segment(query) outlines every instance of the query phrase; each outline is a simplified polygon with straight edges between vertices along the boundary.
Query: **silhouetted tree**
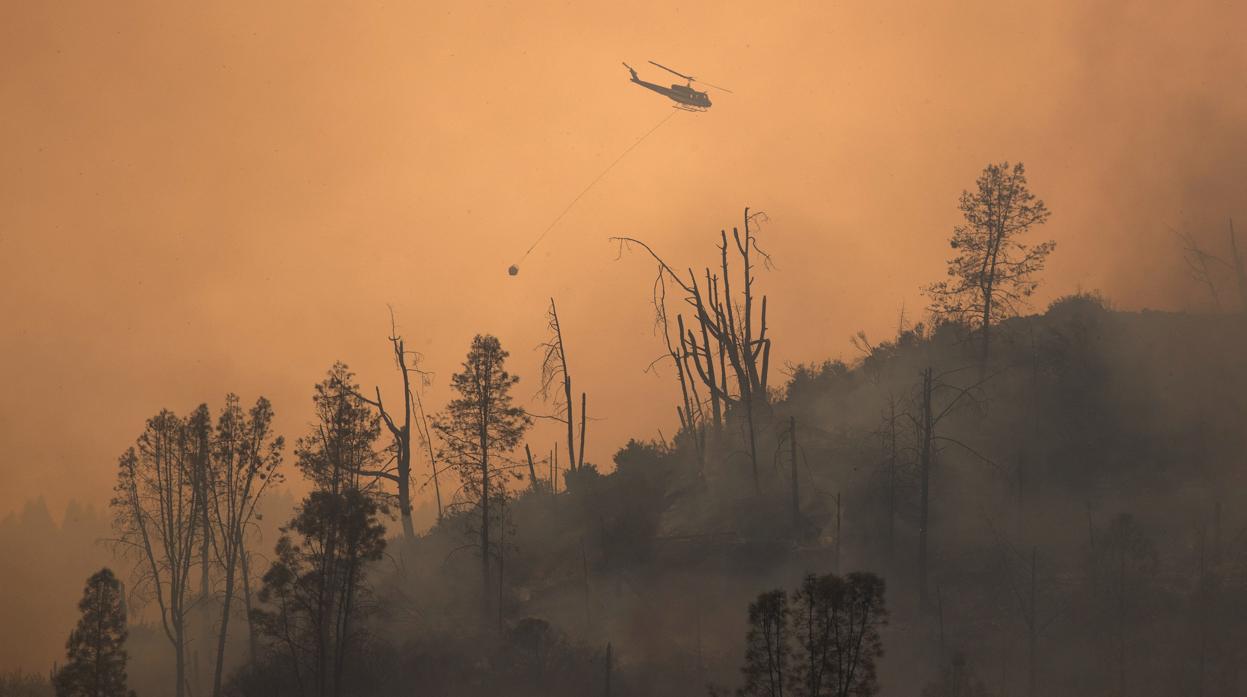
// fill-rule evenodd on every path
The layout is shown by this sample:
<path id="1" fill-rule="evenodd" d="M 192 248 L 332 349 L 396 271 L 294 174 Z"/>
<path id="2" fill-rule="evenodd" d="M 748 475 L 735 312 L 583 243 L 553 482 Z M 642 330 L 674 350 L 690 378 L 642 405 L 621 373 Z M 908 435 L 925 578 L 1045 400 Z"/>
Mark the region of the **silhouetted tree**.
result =
<path id="1" fill-rule="evenodd" d="M 333 493 L 356 490 L 378 495 L 377 481 L 387 470 L 381 468 L 380 455 L 373 449 L 380 432 L 379 419 L 360 396 L 353 374 L 344 363 L 338 362 L 332 366 L 323 380 L 314 387 L 313 401 L 316 417 L 313 433 L 299 439 L 296 444 L 297 466 L 318 490 Z"/>
<path id="2" fill-rule="evenodd" d="M 1244 263 L 1243 255 L 1239 248 L 1232 218 L 1228 226 L 1228 259 L 1207 251 L 1190 232 L 1175 232 L 1182 242 L 1184 259 L 1191 277 L 1206 288 L 1216 310 L 1221 311 L 1220 288 L 1220 278 L 1223 272 L 1228 272 L 1233 276 L 1236 292 L 1239 297 L 1239 312 L 1247 312 L 1247 267 Z"/>
<path id="3" fill-rule="evenodd" d="M 644 248 L 658 264 L 654 303 L 659 324 L 669 333 L 669 321 L 665 303 L 666 281 L 674 282 L 684 293 L 683 301 L 692 308 L 697 326 L 685 326 L 682 316 L 677 315 L 678 339 L 673 345 L 667 333 L 667 348 L 677 369 L 685 405 L 681 412 L 681 426 L 696 439 L 700 439 L 702 401 L 696 392 L 694 376 L 706 387 L 711 402 L 713 425 L 718 428 L 720 419 L 738 408 L 742 409 L 755 489 L 760 493 L 755 410 L 769 401 L 768 386 L 771 340 L 767 335 L 767 298 L 754 290 L 756 260 L 760 257 L 764 266 L 770 266 L 770 256 L 758 246 L 756 231 L 766 214 L 744 210 L 744 229 L 734 228 L 730 245 L 726 232 L 721 230 L 719 247 L 721 276 L 707 267 L 702 279 L 689 268 L 686 276 L 678 273 L 642 241 L 628 237 L 611 238 L 623 245 L 635 244 Z M 729 257 L 730 248 L 740 259 L 741 275 L 737 296 L 733 296 Z M 734 380 L 729 384 L 729 366 Z"/>
<path id="4" fill-rule="evenodd" d="M 79 607 L 81 618 L 67 641 L 67 663 L 56 672 L 54 681 L 57 697 L 123 697 L 133 693 L 128 690 L 126 670 L 127 654 L 124 647 L 127 636 L 125 608 L 121 585 L 111 570 L 104 568 L 88 579 Z"/>
<path id="5" fill-rule="evenodd" d="M 888 410 L 884 418 L 883 427 L 879 432 L 884 457 L 882 462 L 887 521 L 887 559 L 890 564 L 895 561 L 896 527 L 900 503 L 899 493 L 902 486 L 903 468 L 902 447 L 899 443 L 897 401 L 893 395 L 888 396 Z"/>
<path id="6" fill-rule="evenodd" d="M 1043 269 L 1047 257 L 1055 247 L 1055 242 L 1047 241 L 1031 246 L 1017 239 L 1033 227 L 1044 223 L 1050 214 L 1042 200 L 1037 200 L 1028 188 L 1023 163 L 1011 167 L 1006 163 L 989 164 L 978 178 L 976 192 L 963 191 L 959 206 L 966 224 L 955 226 L 950 244 L 956 255 L 948 261 L 947 273 L 950 279 L 930 285 L 925 289 L 932 301 L 931 310 L 939 316 L 959 321 L 972 321 L 979 329 L 983 366 L 989 360 L 991 327 L 1000 320 L 1013 315 L 1038 286 L 1034 276 Z"/>
<path id="7" fill-rule="evenodd" d="M 541 384 L 540 391 L 543 398 L 548 398 L 550 389 L 556 381 L 561 382 L 563 402 L 560 406 L 560 413 L 556 418 L 566 424 L 569 470 L 574 470 L 583 464 L 586 420 L 585 405 L 588 397 L 582 392 L 581 409 L 581 427 L 580 450 L 576 448 L 574 427 L 575 415 L 572 393 L 572 380 L 568 366 L 567 353 L 561 326 L 553 297 L 547 313 L 550 336 L 541 346 L 544 352 L 542 364 Z"/>
<path id="8" fill-rule="evenodd" d="M 283 667 L 301 694 L 319 697 L 351 693 L 346 686 L 366 637 L 360 621 L 367 612 L 365 580 L 367 563 L 379 560 L 385 548 L 384 527 L 377 519 L 378 508 L 374 499 L 355 487 L 339 491 L 319 490 L 306 497 L 276 545 L 277 558 L 264 577 L 259 599 L 265 606 L 252 611 L 258 628 L 270 641 L 270 657 L 274 664 Z"/>
<path id="9" fill-rule="evenodd" d="M 375 401 L 356 393 L 357 397 L 375 408 L 392 437 L 393 469 L 378 470 L 376 476 L 392 482 L 395 486 L 400 518 L 405 540 L 409 542 L 416 538 L 412 518 L 411 490 L 412 434 L 413 411 L 416 404 L 411 384 L 411 374 L 418 371 L 413 363 L 418 356 L 406 350 L 403 338 L 398 336 L 391 317 L 392 329 L 389 339 L 394 356 L 395 364 L 399 371 L 402 383 L 402 421 L 397 421 L 385 407 L 379 386 L 375 388 Z M 410 358 L 414 366 L 407 366 Z"/>
<path id="10" fill-rule="evenodd" d="M 783 697 L 786 683 L 791 681 L 790 671 L 791 651 L 788 625 L 790 613 L 787 594 L 781 588 L 760 595 L 749 607 L 749 630 L 746 637 L 745 663 L 742 669 L 745 684 L 737 693 L 743 697 Z"/>
<path id="11" fill-rule="evenodd" d="M 201 523 L 204 505 L 202 475 L 195 467 L 208 456 L 199 450 L 208 444 L 211 421 L 206 405 L 202 405 L 185 421 L 166 409 L 150 419 L 135 445 L 119 458 L 118 480 L 112 505 L 116 514 L 115 525 L 123 548 L 136 556 L 136 590 L 154 596 L 160 611 L 162 628 L 174 651 L 176 695 L 182 697 L 186 690 L 187 619 L 192 605 L 188 600 L 191 567 L 204 531 Z"/>
<path id="12" fill-rule="evenodd" d="M 361 398 L 346 365 L 337 362 L 314 388 L 313 401 L 317 418 L 310 435 L 300 438 L 296 447 L 297 465 L 315 488 L 302 502 L 276 545 L 277 558 L 264 576 L 259 599 L 265 606 L 251 612 L 258 629 L 270 639 L 269 658 L 286 671 L 303 695 L 342 695 L 345 676 L 365 636 L 359 621 L 366 610 L 363 600 L 367 593 L 364 583 L 367 562 L 378 560 L 384 549 L 384 527 L 376 518 L 381 510 L 376 493 L 378 455 L 372 448 L 380 430 L 378 419 Z"/>
<path id="13" fill-rule="evenodd" d="M 879 577 L 871 573 L 855 572 L 848 575 L 844 580 L 831 576 L 815 582 L 814 602 L 826 606 L 831 633 L 830 651 L 818 654 L 817 659 L 824 662 L 822 681 L 831 689 L 826 693 L 837 697 L 867 697 L 878 692 L 876 660 L 884 654 L 879 629 L 888 622 L 885 600 L 885 582 Z M 804 662 L 811 665 L 817 657 L 809 654 Z M 810 693 L 810 697 L 817 697 L 816 693 Z"/>
<path id="14" fill-rule="evenodd" d="M 828 575 L 819 577 L 809 573 L 795 593 L 794 602 L 796 608 L 792 615 L 795 638 L 800 648 L 795 672 L 801 694 L 815 697 L 826 694 L 833 679 L 830 673 L 835 669 L 832 657 L 837 629 L 833 616 L 843 601 L 844 583 L 839 577 Z"/>
<path id="15" fill-rule="evenodd" d="M 212 445 L 206 507 L 217 564 L 222 575 L 223 589 L 214 668 L 212 695 L 220 697 L 223 682 L 224 657 L 239 565 L 246 549 L 246 533 L 256 517 L 256 509 L 265 491 L 280 475 L 278 468 L 281 463 L 285 439 L 272 433 L 273 410 L 268 400 L 261 396 L 249 411 L 244 412 L 236 395 L 229 394 L 218 418 Z M 254 633 L 249 626 L 249 634 L 254 642 Z"/>
<path id="16" fill-rule="evenodd" d="M 1224 263 L 1221 259 L 1205 251 L 1190 232 L 1176 232 L 1183 245 L 1183 256 L 1190 276 L 1207 290 L 1215 310 L 1219 312 L 1221 308 L 1220 294 L 1216 276 L 1214 270 L 1214 263 Z"/>
<path id="17" fill-rule="evenodd" d="M 192 455 L 191 468 L 199 502 L 199 569 L 200 575 L 198 596 L 193 602 L 193 611 L 190 623 L 195 629 L 195 635 L 187 640 L 189 646 L 211 646 L 213 642 L 212 620 L 215 613 L 212 585 L 214 564 L 211 552 L 215 541 L 213 537 L 214 531 L 209 518 L 209 505 L 210 493 L 213 487 L 212 458 L 212 432 L 210 414 L 204 404 L 201 411 L 194 415 L 202 418 L 188 435 L 194 439 L 191 448 Z M 207 686 L 202 682 L 208 674 L 200 670 L 200 655 L 197 650 L 191 654 L 193 662 L 192 674 L 195 684 L 188 690 L 193 694 L 207 691 Z M 209 656 L 206 649 L 203 656 Z"/>
<path id="18" fill-rule="evenodd" d="M 440 481 L 439 461 L 434 451 L 430 423 L 424 408 L 420 390 L 413 390 L 412 395 L 418 418 L 416 424 L 419 437 L 426 450 L 430 467 L 430 478 L 425 480 L 425 486 L 430 479 L 434 486 L 435 500 L 437 508 L 437 522 L 442 523 L 444 516 L 444 509 Z"/>
<path id="19" fill-rule="evenodd" d="M 779 589 L 762 594 L 750 605 L 743 686 L 738 695 L 778 697 L 786 693 L 799 697 L 868 697 L 878 692 L 876 661 L 883 655 L 880 628 L 887 623 L 884 581 L 875 574 L 856 572 L 843 578 L 832 574 L 821 576 L 807 575 L 793 595 L 793 608 L 786 592 Z"/>
<path id="20" fill-rule="evenodd" d="M 940 423 L 965 401 L 978 402 L 980 389 L 991 377 L 985 377 L 965 388 L 952 384 L 947 378 L 960 370 L 955 369 L 936 374 L 930 365 L 922 370 L 920 384 L 915 387 L 912 399 L 914 412 L 905 413 L 915 429 L 919 503 L 917 573 L 920 608 L 929 608 L 929 559 L 931 475 L 943 445 L 956 445 L 978 458 L 992 464 L 987 458 L 960 440 L 939 432 Z"/>
<path id="21" fill-rule="evenodd" d="M 452 376 L 451 385 L 458 395 L 434 421 L 433 426 L 443 441 L 442 458 L 453 464 L 462 482 L 464 494 L 480 511 L 479 543 L 482 563 L 482 621 L 491 618 L 490 542 L 491 509 L 506 493 L 505 487 L 492 481 L 493 476 L 503 470 L 501 459 L 517 447 L 523 435 L 531 425 L 531 419 L 522 408 L 513 405 L 510 390 L 520 379 L 505 370 L 505 360 L 509 355 L 493 335 L 476 335 L 473 340 L 462 370 Z"/>

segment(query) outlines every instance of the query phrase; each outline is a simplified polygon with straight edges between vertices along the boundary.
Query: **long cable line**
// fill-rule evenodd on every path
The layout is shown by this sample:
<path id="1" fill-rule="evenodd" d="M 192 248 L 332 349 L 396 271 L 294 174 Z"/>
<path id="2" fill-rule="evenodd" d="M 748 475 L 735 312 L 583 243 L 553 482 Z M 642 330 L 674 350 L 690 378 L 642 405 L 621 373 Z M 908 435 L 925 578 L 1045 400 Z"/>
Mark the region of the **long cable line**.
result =
<path id="1" fill-rule="evenodd" d="M 573 207 L 577 202 L 617 165 L 620 161 L 674 116 L 679 111 L 673 110 L 625 150 L 590 182 L 547 227 L 537 238 L 518 261 L 510 267 L 511 275 L 517 275 L 519 264 L 524 261 L 544 238 Z"/>

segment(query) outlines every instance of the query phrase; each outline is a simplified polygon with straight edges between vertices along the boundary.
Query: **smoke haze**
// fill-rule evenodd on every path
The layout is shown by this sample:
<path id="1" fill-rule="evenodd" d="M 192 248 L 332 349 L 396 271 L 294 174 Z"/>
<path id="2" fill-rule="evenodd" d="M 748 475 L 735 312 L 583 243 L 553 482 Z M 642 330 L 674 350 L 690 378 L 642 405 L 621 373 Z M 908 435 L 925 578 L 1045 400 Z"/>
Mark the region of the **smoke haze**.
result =
<path id="1" fill-rule="evenodd" d="M 435 379 L 425 398 L 436 409 L 473 333 L 492 331 L 511 349 L 522 396 L 535 393 L 548 297 L 558 300 L 577 384 L 590 394 L 590 461 L 606 464 L 625 439 L 675 431 L 675 410 L 654 409 L 655 394 L 674 396 L 671 377 L 642 372 L 661 350 L 648 301 L 653 269 L 647 258 L 618 251 L 606 237 L 627 234 L 647 240 L 678 268 L 705 260 L 719 228 L 736 225 L 743 205 L 769 213 L 764 242 L 781 270 L 766 277 L 777 344 L 776 365 L 846 354 L 851 333 L 888 334 L 902 305 L 913 315 L 923 305 L 917 286 L 940 277 L 958 195 L 988 161 L 1026 161 L 1032 187 L 1055 213 L 1040 234 L 1058 241 L 1038 304 L 1076 289 L 1100 289 L 1119 307 L 1199 307 L 1207 301 L 1186 277 L 1171 226 L 1219 243 L 1247 193 L 1247 47 L 1238 35 L 1247 11 L 1236 3 L 1024 2 L 901 3 L 585 3 L 397 4 L 213 3 L 9 3 L 0 9 L 0 144 L 0 266 L 7 386 L 0 395 L 0 513 L 40 494 L 59 512 L 71 498 L 101 504 L 112 486 L 115 459 L 159 405 L 184 410 L 230 391 L 273 399 L 281 433 L 301 433 L 309 417 L 309 388 L 335 358 L 349 362 L 364 384 L 392 388 L 387 306 Z M 647 66 L 641 76 L 663 83 L 649 58 L 733 89 L 704 114 L 679 114 L 627 157 L 566 216 L 512 278 L 503 273 L 580 189 L 669 110 L 664 101 L 629 84 L 620 60 Z"/>

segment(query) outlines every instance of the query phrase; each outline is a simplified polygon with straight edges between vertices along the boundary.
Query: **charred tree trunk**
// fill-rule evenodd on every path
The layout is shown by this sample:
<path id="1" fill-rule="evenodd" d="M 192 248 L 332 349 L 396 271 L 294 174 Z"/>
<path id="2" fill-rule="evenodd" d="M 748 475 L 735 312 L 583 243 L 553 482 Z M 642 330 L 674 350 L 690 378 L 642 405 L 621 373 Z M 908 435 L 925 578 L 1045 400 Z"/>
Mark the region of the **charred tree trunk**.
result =
<path id="1" fill-rule="evenodd" d="M 713 426 L 716 435 L 721 428 L 723 421 L 723 405 L 726 400 L 726 382 L 720 384 L 717 380 L 715 362 L 711 352 L 709 334 L 705 321 L 699 321 L 701 333 L 701 346 L 703 347 L 706 364 L 704 380 L 709 389 L 711 399 Z M 713 286 L 709 269 L 706 269 L 706 280 L 708 289 Z M 723 352 L 721 345 L 719 352 L 720 360 L 719 374 L 722 374 Z M 697 360 L 696 346 L 694 345 L 694 359 Z"/>
<path id="2" fill-rule="evenodd" d="M 841 492 L 837 492 L 836 497 L 836 541 L 834 551 L 835 555 L 834 562 L 835 573 L 841 573 L 842 528 L 842 496 Z"/>
<path id="3" fill-rule="evenodd" d="M 406 354 L 403 340 L 399 338 L 391 338 L 402 379 L 403 391 L 404 417 L 401 427 L 396 428 L 392 419 L 386 414 L 385 421 L 395 439 L 397 451 L 397 482 L 400 516 L 405 540 L 412 541 L 415 536 L 412 518 L 412 508 L 410 494 L 411 450 L 411 423 L 412 419 L 410 375 L 406 362 Z M 378 408 L 380 408 L 380 393 L 378 389 Z"/>
<path id="4" fill-rule="evenodd" d="M 243 595 L 248 627 L 248 649 L 251 662 L 255 663 L 258 659 L 258 651 L 255 628 L 252 620 L 253 600 L 252 602 L 250 567 L 249 555 L 244 545 L 240 550 L 240 569 L 242 576 Z"/>
<path id="5" fill-rule="evenodd" d="M 434 486 L 437 509 L 437 521 L 440 525 L 443 520 L 444 515 L 442 499 L 440 489 L 438 462 L 432 447 L 432 440 L 427 415 L 423 409 L 422 400 L 418 392 L 413 392 L 413 397 L 420 421 L 417 426 L 421 428 L 421 438 L 425 444 L 430 465 L 431 477 Z"/>
<path id="6" fill-rule="evenodd" d="M 201 499 L 201 518 L 198 522 L 202 530 L 201 536 L 200 565 L 201 569 L 200 590 L 196 611 L 197 619 L 203 626 L 195 632 L 198 642 L 206 648 L 212 644 L 212 625 L 210 561 L 210 551 L 212 544 L 212 531 L 209 519 L 209 488 L 212 484 L 211 479 L 210 449 L 207 430 L 198 431 L 197 460 L 195 467 L 198 473 L 199 495 Z M 203 677 L 199 669 L 198 650 L 195 654 L 193 678 L 196 690 L 202 690 L 204 686 Z M 218 663 L 222 659 L 223 646 L 216 657 Z"/>
<path id="7" fill-rule="evenodd" d="M 587 418 L 587 394 L 582 391 L 581 408 L 580 441 L 576 469 L 583 467 L 584 463 L 585 440 L 586 436 Z"/>
<path id="8" fill-rule="evenodd" d="M 986 374 L 990 353 L 991 327 L 992 299 L 991 292 L 987 291 L 984 297 L 984 308 L 981 320 L 981 353 L 979 367 L 979 375 L 981 379 Z"/>
<path id="9" fill-rule="evenodd" d="M 757 448 L 753 409 L 753 400 L 751 399 L 745 402 L 746 416 L 746 421 L 748 429 L 749 449 L 752 471 L 752 476 L 756 495 L 761 495 L 761 490 L 758 466 Z"/>
<path id="10" fill-rule="evenodd" d="M 538 485 L 538 479 L 535 471 L 535 467 L 530 447 L 526 442 L 525 446 L 525 450 L 528 466 L 530 473 L 530 488 L 536 489 Z"/>
<path id="11" fill-rule="evenodd" d="M 798 466 L 797 461 L 797 448 L 795 424 L 795 417 L 790 416 L 790 426 L 789 430 L 790 448 L 791 482 L 791 501 L 793 530 L 795 536 L 800 534 L 800 512 Z"/>
<path id="12" fill-rule="evenodd" d="M 486 399 L 481 402 L 481 419 L 478 433 L 480 453 L 481 493 L 481 528 L 480 541 L 482 569 L 482 603 L 481 612 L 483 626 L 490 616 L 490 544 L 490 490 L 488 422 L 489 406 Z M 489 394 L 488 385 L 483 394 Z"/>
<path id="13" fill-rule="evenodd" d="M 385 408 L 379 386 L 375 388 L 376 399 L 372 400 L 356 393 L 358 398 L 376 408 L 392 437 L 395 454 L 395 468 L 394 472 L 382 471 L 356 472 L 352 474 L 378 477 L 392 481 L 396 488 L 404 539 L 409 542 L 415 539 L 410 492 L 411 466 L 411 436 L 413 393 L 410 382 L 411 369 L 407 364 L 408 354 L 405 350 L 403 338 L 393 332 L 389 338 L 402 381 L 403 397 L 403 418 L 400 426 Z M 434 464 L 434 475 L 436 478 L 436 464 Z M 440 495 L 439 491 L 439 510 L 440 514 Z"/>
<path id="14" fill-rule="evenodd" d="M 224 658 L 226 647 L 231 606 L 234 593 L 234 561 L 230 560 L 225 571 L 224 594 L 222 600 L 222 614 L 217 638 L 216 657 L 214 668 L 212 693 L 213 697 L 220 697 L 221 693 L 224 668 Z"/>
<path id="15" fill-rule="evenodd" d="M 933 377 L 931 368 L 927 367 L 922 374 L 919 463 L 920 475 L 919 545 L 918 554 L 918 567 L 919 603 L 921 609 L 929 608 L 928 572 L 929 516 L 930 473 L 933 454 L 933 436 L 934 418 L 932 412 Z"/>
<path id="16" fill-rule="evenodd" d="M 889 430 L 888 434 L 889 444 L 887 504 L 888 508 L 888 525 L 887 550 L 889 563 L 893 563 L 895 559 L 895 533 L 897 509 L 897 461 L 898 457 L 896 419 L 896 408 L 895 399 L 889 401 Z"/>
<path id="17" fill-rule="evenodd" d="M 567 434 L 567 448 L 569 468 L 575 470 L 577 466 L 574 427 L 575 417 L 572 399 L 572 380 L 570 375 L 564 341 L 554 299 L 551 297 L 549 311 L 550 325 L 553 335 L 551 343 L 548 347 L 546 362 L 546 370 L 553 368 L 561 375 L 564 400 L 566 411 L 565 418 Z M 550 365 L 550 360 L 557 361 L 557 366 Z"/>
<path id="18" fill-rule="evenodd" d="M 175 693 L 177 697 L 182 697 L 186 694 L 187 682 L 186 670 L 184 626 L 182 620 L 176 620 L 174 628 L 175 640 L 176 644 L 175 651 L 175 673 L 177 685 Z"/>
<path id="19" fill-rule="evenodd" d="M 497 602 L 498 606 L 497 610 L 498 630 L 500 633 L 504 630 L 503 613 L 503 601 L 505 577 L 505 549 L 506 521 L 506 500 L 504 498 L 500 500 L 500 522 L 499 531 L 500 537 L 498 549 L 499 551 L 499 578 Z"/>

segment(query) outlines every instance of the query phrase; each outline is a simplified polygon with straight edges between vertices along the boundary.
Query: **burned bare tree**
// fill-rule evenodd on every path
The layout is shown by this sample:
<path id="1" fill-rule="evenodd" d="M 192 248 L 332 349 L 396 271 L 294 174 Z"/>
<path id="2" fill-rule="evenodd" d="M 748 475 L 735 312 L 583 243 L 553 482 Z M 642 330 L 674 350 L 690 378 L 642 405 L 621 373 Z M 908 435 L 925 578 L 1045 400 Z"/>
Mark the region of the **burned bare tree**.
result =
<path id="1" fill-rule="evenodd" d="M 375 475 L 394 484 L 404 538 L 409 542 L 416 537 L 412 517 L 411 490 L 412 434 L 413 413 L 417 398 L 413 394 L 411 379 L 413 373 L 423 376 L 415 365 L 418 355 L 405 349 L 404 339 L 397 332 L 391 314 L 391 334 L 388 338 L 401 379 L 403 404 L 401 423 L 386 409 L 379 386 L 375 388 L 375 400 L 357 394 L 359 399 L 375 408 L 392 437 L 391 454 L 392 469 L 386 468 L 376 471 Z M 437 484 L 435 469 L 434 476 L 435 488 Z M 440 487 L 437 495 L 440 502 Z M 410 358 L 412 365 L 407 365 Z"/>
<path id="2" fill-rule="evenodd" d="M 899 441 L 897 399 L 889 394 L 887 411 L 883 418 L 883 426 L 878 432 L 883 453 L 882 468 L 887 515 L 887 555 L 889 563 L 895 561 L 896 526 L 900 505 L 900 491 L 902 484 L 903 455 L 905 450 Z"/>
<path id="3" fill-rule="evenodd" d="M 549 398 L 551 389 L 560 384 L 563 399 L 558 411 L 553 418 L 566 426 L 567 438 L 568 468 L 573 471 L 583 464 L 587 396 L 583 391 L 581 397 L 581 426 L 580 449 L 576 449 L 575 430 L 575 416 L 572 387 L 572 380 L 568 365 L 567 353 L 562 330 L 554 299 L 551 297 L 547 316 L 550 335 L 540 346 L 543 351 L 540 394 L 544 400 Z"/>
<path id="4" fill-rule="evenodd" d="M 1183 258 L 1189 274 L 1196 282 L 1205 287 L 1216 311 L 1220 311 L 1222 305 L 1217 281 L 1214 270 L 1214 266 L 1219 263 L 1224 263 L 1221 259 L 1205 251 L 1190 232 L 1175 232 L 1183 244 Z"/>
<path id="5" fill-rule="evenodd" d="M 954 369 L 937 375 L 930 366 L 921 371 L 921 380 L 915 387 L 913 397 L 913 411 L 904 414 L 914 428 L 916 442 L 919 495 L 917 574 L 920 607 L 926 609 L 930 607 L 929 583 L 929 538 L 931 475 L 942 446 L 955 445 L 982 461 L 995 467 L 995 463 L 961 440 L 939 432 L 940 423 L 965 402 L 979 402 L 981 398 L 980 388 L 993 376 L 985 377 L 967 387 L 960 387 L 948 381 L 948 377 L 965 369 Z"/>
<path id="6" fill-rule="evenodd" d="M 1232 220 L 1229 220 L 1228 231 L 1229 260 L 1207 251 L 1191 233 L 1174 231 L 1183 246 L 1183 257 L 1190 275 L 1195 281 L 1206 288 L 1216 311 L 1221 311 L 1220 286 L 1225 274 L 1229 273 L 1233 276 L 1238 297 L 1240 312 L 1247 312 L 1247 269 L 1238 245 L 1236 234 Z"/>
<path id="7" fill-rule="evenodd" d="M 699 442 L 705 423 L 703 403 L 696 385 L 705 387 L 711 412 L 710 425 L 717 431 L 733 416 L 740 415 L 750 459 L 755 490 L 760 491 L 756 418 L 758 409 L 768 403 L 768 377 L 771 340 L 767 335 L 767 298 L 754 290 L 756 259 L 769 268 L 770 256 L 758 246 L 755 231 L 766 215 L 745 208 L 743 230 L 733 227 L 730 243 L 726 230 L 720 233 L 718 270 L 706 267 L 700 276 L 690 266 L 686 275 L 678 273 L 647 244 L 632 237 L 611 238 L 623 246 L 638 245 L 658 263 L 654 300 L 657 321 L 663 329 L 669 354 L 676 369 L 684 402 L 681 412 L 681 428 Z M 677 340 L 672 343 L 665 295 L 667 281 L 674 283 L 683 293 L 682 301 L 692 310 L 692 321 L 686 326 L 683 315 L 676 313 Z M 740 287 L 733 295 L 730 251 L 740 260 Z"/>
<path id="8" fill-rule="evenodd" d="M 437 522 L 441 523 L 444 516 L 444 509 L 439 476 L 438 461 L 433 448 L 431 429 L 427 414 L 424 409 L 421 394 L 418 390 L 412 392 L 411 398 L 414 403 L 418 417 L 417 426 L 418 434 L 422 443 L 425 447 L 430 466 L 430 475 L 423 486 L 427 486 L 428 481 L 431 480 L 434 486 L 435 500 L 437 508 Z"/>

